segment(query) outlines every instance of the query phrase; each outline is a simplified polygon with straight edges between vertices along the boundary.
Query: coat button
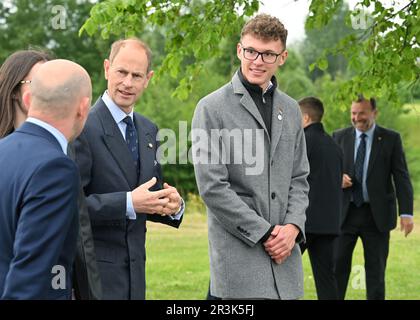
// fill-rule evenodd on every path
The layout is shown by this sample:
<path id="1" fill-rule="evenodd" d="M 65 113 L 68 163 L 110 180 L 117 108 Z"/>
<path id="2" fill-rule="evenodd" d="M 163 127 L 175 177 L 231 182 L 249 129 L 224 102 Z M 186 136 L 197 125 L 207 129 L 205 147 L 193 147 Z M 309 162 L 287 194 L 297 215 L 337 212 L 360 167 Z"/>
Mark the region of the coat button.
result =
<path id="1" fill-rule="evenodd" d="M 272 194 L 271 192 L 271 198 L 274 200 L 276 196 L 277 195 L 273 192 Z"/>

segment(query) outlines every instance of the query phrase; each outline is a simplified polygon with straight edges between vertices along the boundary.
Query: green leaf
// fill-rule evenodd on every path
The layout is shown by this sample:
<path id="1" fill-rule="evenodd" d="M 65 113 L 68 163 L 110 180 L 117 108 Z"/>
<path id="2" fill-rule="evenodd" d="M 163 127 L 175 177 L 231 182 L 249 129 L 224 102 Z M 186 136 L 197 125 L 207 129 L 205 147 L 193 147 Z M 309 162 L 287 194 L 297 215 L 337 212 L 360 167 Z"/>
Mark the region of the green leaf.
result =
<path id="1" fill-rule="evenodd" d="M 328 68 L 328 61 L 325 57 L 321 57 L 317 62 L 317 64 L 318 68 L 324 71 Z"/>

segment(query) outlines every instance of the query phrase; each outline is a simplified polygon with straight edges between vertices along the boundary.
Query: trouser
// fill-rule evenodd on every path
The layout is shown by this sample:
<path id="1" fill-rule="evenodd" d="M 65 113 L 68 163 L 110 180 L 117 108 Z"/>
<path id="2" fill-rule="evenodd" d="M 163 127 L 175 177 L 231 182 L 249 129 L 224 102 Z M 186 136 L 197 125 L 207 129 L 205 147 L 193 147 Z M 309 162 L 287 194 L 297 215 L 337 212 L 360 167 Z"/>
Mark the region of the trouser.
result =
<path id="1" fill-rule="evenodd" d="M 306 233 L 306 243 L 300 243 L 302 254 L 307 250 L 311 264 L 318 298 L 320 300 L 334 300 L 338 299 L 338 295 L 337 284 L 334 273 L 334 269 L 336 245 L 338 236 L 336 235 L 316 234 Z"/>
<path id="2" fill-rule="evenodd" d="M 342 234 L 339 237 L 338 242 L 335 274 L 337 281 L 339 295 L 339 299 L 344 299 L 351 271 L 353 252 L 358 238 L 360 237 L 362 241 L 364 254 L 366 280 L 367 300 L 385 300 L 385 273 L 386 265 L 389 249 L 389 244 L 390 232 L 380 232 L 377 228 L 372 215 L 371 209 L 369 204 L 364 204 L 358 208 L 351 202 L 342 230 Z"/>

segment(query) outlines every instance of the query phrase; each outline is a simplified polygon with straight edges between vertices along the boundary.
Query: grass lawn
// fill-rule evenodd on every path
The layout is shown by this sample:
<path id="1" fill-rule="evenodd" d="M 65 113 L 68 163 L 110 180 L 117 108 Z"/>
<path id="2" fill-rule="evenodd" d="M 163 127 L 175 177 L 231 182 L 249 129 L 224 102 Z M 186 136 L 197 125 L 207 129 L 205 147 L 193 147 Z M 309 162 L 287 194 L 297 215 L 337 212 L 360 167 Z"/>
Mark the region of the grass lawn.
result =
<path id="1" fill-rule="evenodd" d="M 185 214 L 184 220 L 179 230 L 155 223 L 148 223 L 147 242 L 147 300 L 153 300 L 198 300 L 205 299 L 207 293 L 209 277 L 207 232 L 206 215 L 194 204 Z M 386 299 L 420 299 L 420 209 L 415 215 L 415 230 L 406 239 L 398 229 L 391 232 L 390 251 L 386 276 Z M 356 283 L 355 289 L 349 285 L 347 299 L 365 299 L 365 291 L 360 285 L 364 286 L 364 281 L 359 281 L 361 275 L 357 266 L 363 266 L 363 258 L 361 244 L 359 240 L 354 255 L 353 262 L 354 272 L 351 276 L 349 283 Z M 304 299 L 317 299 L 311 270 L 307 254 L 303 256 L 305 279 L 305 294 Z M 420 201 L 416 201 L 416 208 L 420 208 Z"/>

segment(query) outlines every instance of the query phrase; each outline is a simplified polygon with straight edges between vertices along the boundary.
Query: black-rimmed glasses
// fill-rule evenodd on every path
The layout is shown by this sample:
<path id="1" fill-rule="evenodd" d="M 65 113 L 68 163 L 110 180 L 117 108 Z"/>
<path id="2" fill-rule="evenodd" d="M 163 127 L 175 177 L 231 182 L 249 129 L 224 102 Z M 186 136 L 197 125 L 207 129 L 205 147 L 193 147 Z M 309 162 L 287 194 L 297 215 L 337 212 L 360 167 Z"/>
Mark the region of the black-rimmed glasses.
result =
<path id="1" fill-rule="evenodd" d="M 273 52 L 260 52 L 252 48 L 245 48 L 241 43 L 241 46 L 243 50 L 243 55 L 245 59 L 253 61 L 257 60 L 260 55 L 261 55 L 263 63 L 264 62 L 270 64 L 272 64 L 276 62 L 279 55 L 280 56 L 284 51 L 284 50 L 278 54 Z"/>

